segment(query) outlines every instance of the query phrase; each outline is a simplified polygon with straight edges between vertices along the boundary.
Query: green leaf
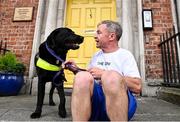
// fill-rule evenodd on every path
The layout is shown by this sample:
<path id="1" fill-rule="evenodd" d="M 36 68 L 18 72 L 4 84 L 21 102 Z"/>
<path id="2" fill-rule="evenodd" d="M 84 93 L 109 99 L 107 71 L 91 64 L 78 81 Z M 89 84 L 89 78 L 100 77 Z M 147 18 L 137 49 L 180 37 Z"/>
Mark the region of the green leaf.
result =
<path id="1" fill-rule="evenodd" d="M 24 73 L 25 71 L 25 66 L 24 64 L 17 61 L 16 56 L 16 55 L 10 52 L 9 52 L 4 55 L 0 55 L 0 71 L 3 72 L 19 73 Z"/>

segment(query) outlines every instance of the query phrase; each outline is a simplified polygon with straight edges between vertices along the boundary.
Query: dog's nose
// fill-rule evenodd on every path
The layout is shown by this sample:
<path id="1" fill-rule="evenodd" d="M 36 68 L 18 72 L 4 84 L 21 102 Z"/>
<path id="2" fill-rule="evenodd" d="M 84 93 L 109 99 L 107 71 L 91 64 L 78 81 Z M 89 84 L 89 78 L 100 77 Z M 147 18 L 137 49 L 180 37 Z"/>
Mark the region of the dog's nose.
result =
<path id="1" fill-rule="evenodd" d="M 83 41 L 84 39 L 84 37 L 82 36 L 80 36 L 80 40 Z"/>
<path id="2" fill-rule="evenodd" d="M 82 35 L 81 37 L 82 41 L 84 38 Z"/>

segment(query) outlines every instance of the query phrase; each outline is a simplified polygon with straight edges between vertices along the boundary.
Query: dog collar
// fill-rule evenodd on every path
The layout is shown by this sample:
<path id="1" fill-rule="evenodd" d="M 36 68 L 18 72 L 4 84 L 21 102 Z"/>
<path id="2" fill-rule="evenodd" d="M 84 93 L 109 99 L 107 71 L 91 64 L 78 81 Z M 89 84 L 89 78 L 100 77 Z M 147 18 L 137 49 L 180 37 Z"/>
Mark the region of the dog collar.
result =
<path id="1" fill-rule="evenodd" d="M 46 48 L 51 55 L 55 57 L 55 58 L 63 63 L 64 62 L 65 62 L 63 59 L 56 55 L 56 54 L 53 50 L 48 47 L 47 43 L 45 43 Z"/>
<path id="2" fill-rule="evenodd" d="M 38 60 L 36 64 L 37 66 L 43 69 L 50 71 L 59 71 L 63 68 L 61 67 L 59 67 L 55 65 L 51 64 L 44 60 L 40 58 L 38 58 Z"/>

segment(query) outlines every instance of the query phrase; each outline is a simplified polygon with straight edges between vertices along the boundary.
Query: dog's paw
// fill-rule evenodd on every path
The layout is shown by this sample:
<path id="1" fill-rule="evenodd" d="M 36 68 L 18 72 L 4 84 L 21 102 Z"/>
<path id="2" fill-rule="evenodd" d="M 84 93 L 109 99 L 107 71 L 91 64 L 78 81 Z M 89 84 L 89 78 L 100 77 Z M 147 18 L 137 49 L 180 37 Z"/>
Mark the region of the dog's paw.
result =
<path id="1" fill-rule="evenodd" d="M 55 106 L 56 105 L 54 101 L 49 101 L 49 106 Z"/>
<path id="2" fill-rule="evenodd" d="M 33 112 L 35 113 L 32 113 L 30 117 L 33 119 L 38 118 L 42 117 L 41 116 L 41 113 L 37 112 Z"/>
<path id="3" fill-rule="evenodd" d="M 66 116 L 66 110 L 65 109 L 63 110 L 59 110 L 58 115 L 59 113 L 59 117 L 60 116 L 63 118 L 67 117 Z"/>

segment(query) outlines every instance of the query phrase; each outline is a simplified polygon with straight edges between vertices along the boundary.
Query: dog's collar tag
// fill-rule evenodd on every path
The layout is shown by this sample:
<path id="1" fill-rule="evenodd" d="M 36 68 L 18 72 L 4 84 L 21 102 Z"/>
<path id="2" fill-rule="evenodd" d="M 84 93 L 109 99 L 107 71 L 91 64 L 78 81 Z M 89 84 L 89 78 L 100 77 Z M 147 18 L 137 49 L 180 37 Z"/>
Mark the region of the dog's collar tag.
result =
<path id="1" fill-rule="evenodd" d="M 56 60 L 56 64 L 59 64 L 60 63 L 59 60 Z"/>

